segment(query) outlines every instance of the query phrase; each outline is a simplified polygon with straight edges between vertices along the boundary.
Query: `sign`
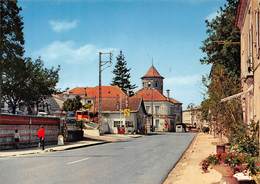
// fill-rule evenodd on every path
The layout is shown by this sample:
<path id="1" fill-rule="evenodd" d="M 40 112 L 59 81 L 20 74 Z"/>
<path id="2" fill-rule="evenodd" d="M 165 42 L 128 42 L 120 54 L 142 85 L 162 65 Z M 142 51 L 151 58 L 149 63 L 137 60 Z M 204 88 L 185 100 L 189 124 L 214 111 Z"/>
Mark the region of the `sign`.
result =
<path id="1" fill-rule="evenodd" d="M 130 115 L 130 109 L 125 109 L 123 110 L 124 116 L 125 117 L 129 117 Z"/>

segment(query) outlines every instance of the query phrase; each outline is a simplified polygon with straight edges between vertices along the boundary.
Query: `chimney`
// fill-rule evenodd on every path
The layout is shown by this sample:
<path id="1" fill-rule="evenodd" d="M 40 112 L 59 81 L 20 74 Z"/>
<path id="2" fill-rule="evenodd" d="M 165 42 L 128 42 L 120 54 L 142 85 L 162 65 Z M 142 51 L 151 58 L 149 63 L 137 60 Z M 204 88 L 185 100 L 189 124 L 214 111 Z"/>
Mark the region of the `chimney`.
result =
<path id="1" fill-rule="evenodd" d="M 170 97 L 170 90 L 168 89 L 166 90 L 167 94 L 167 98 L 169 101 Z"/>

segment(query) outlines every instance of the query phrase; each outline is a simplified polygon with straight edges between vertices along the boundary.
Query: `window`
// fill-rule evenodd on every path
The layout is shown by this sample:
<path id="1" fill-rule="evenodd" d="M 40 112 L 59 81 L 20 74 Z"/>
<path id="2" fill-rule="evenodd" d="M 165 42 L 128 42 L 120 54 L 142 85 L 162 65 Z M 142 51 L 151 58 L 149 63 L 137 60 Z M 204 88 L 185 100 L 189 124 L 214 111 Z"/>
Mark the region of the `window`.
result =
<path id="1" fill-rule="evenodd" d="M 170 109 L 170 115 L 173 115 L 175 110 L 174 106 L 171 106 Z"/>
<path id="2" fill-rule="evenodd" d="M 150 106 L 146 106 L 146 110 L 148 114 L 150 111 Z"/>
<path id="3" fill-rule="evenodd" d="M 159 119 L 156 119 L 155 122 L 155 128 L 158 128 L 159 126 Z"/>
<path id="4" fill-rule="evenodd" d="M 253 37 L 252 19 L 251 8 L 249 8 L 248 15 L 249 19 L 248 30 L 249 30 L 247 36 L 247 74 L 252 74 L 253 70 L 253 39 L 252 35 Z"/>
<path id="5" fill-rule="evenodd" d="M 90 104 L 92 103 L 91 100 L 87 100 L 87 103 Z"/>
<path id="6" fill-rule="evenodd" d="M 155 87 L 158 87 L 158 82 L 155 82 Z"/>
<path id="7" fill-rule="evenodd" d="M 127 121 L 125 122 L 126 126 L 127 127 L 134 127 L 133 122 L 131 121 Z"/>
<path id="8" fill-rule="evenodd" d="M 158 115 L 159 114 L 159 110 L 160 106 L 155 106 L 155 114 Z"/>
<path id="9" fill-rule="evenodd" d="M 122 123 L 122 121 L 114 121 L 114 127 L 119 127 Z"/>

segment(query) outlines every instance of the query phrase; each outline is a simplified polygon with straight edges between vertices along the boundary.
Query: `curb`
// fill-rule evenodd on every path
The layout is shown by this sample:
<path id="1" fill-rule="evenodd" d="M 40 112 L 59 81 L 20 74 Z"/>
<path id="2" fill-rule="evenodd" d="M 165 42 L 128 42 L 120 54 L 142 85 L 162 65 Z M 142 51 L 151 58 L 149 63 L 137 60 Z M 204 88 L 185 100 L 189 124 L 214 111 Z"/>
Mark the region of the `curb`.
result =
<path id="1" fill-rule="evenodd" d="M 119 139 L 115 141 L 111 141 L 97 140 L 101 142 L 99 142 L 91 144 L 85 144 L 72 147 L 65 148 L 59 149 L 59 147 L 53 148 L 48 148 L 43 151 L 41 150 L 37 150 L 34 152 L 22 153 L 14 154 L 6 156 L 0 156 L 0 158 L 16 157 L 20 156 L 33 155 L 40 154 L 44 153 L 53 152 L 63 151 L 76 149 L 81 148 L 87 147 L 100 145 L 110 143 L 124 142 L 128 142 L 130 140 Z M 135 137 L 131 137 L 128 139 L 133 139 L 142 137 L 142 135 Z M 94 140 L 93 138 L 92 140 Z"/>
<path id="2" fill-rule="evenodd" d="M 82 145 L 81 145 L 73 147 L 65 148 L 60 150 L 50 149 L 50 152 L 63 151 L 67 150 L 71 150 L 80 148 L 93 146 L 105 144 L 109 143 L 111 142 L 105 141 L 101 142 L 92 144 Z"/>
<path id="3" fill-rule="evenodd" d="M 54 152 L 63 151 L 76 149 L 86 147 L 95 146 L 109 143 L 111 142 L 104 141 L 102 142 L 100 142 L 92 144 L 81 145 L 73 147 L 64 148 L 62 149 L 52 148 L 45 149 L 44 151 L 40 150 L 38 150 L 34 152 L 24 153 L 18 154 L 14 154 L 6 156 L 0 156 L 0 158 L 5 158 L 16 157 L 30 155 L 42 154 L 43 153 Z"/>
<path id="4" fill-rule="evenodd" d="M 165 183 L 168 177 L 173 170 L 179 162 L 184 156 L 188 149 L 192 148 L 191 147 L 194 143 L 198 135 L 198 133 L 196 133 L 192 140 L 184 151 L 181 155 L 177 161 L 169 171 L 164 178 L 163 177 L 162 184 L 164 184 Z"/>

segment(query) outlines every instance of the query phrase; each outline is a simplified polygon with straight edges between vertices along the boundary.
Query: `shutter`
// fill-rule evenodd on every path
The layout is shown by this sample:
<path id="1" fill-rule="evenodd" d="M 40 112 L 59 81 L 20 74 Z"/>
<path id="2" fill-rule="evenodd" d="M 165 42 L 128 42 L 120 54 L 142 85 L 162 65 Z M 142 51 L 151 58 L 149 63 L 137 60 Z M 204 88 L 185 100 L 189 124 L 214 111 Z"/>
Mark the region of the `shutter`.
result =
<path id="1" fill-rule="evenodd" d="M 256 52 L 258 59 L 260 56 L 260 13 L 259 9 L 256 13 Z"/>

